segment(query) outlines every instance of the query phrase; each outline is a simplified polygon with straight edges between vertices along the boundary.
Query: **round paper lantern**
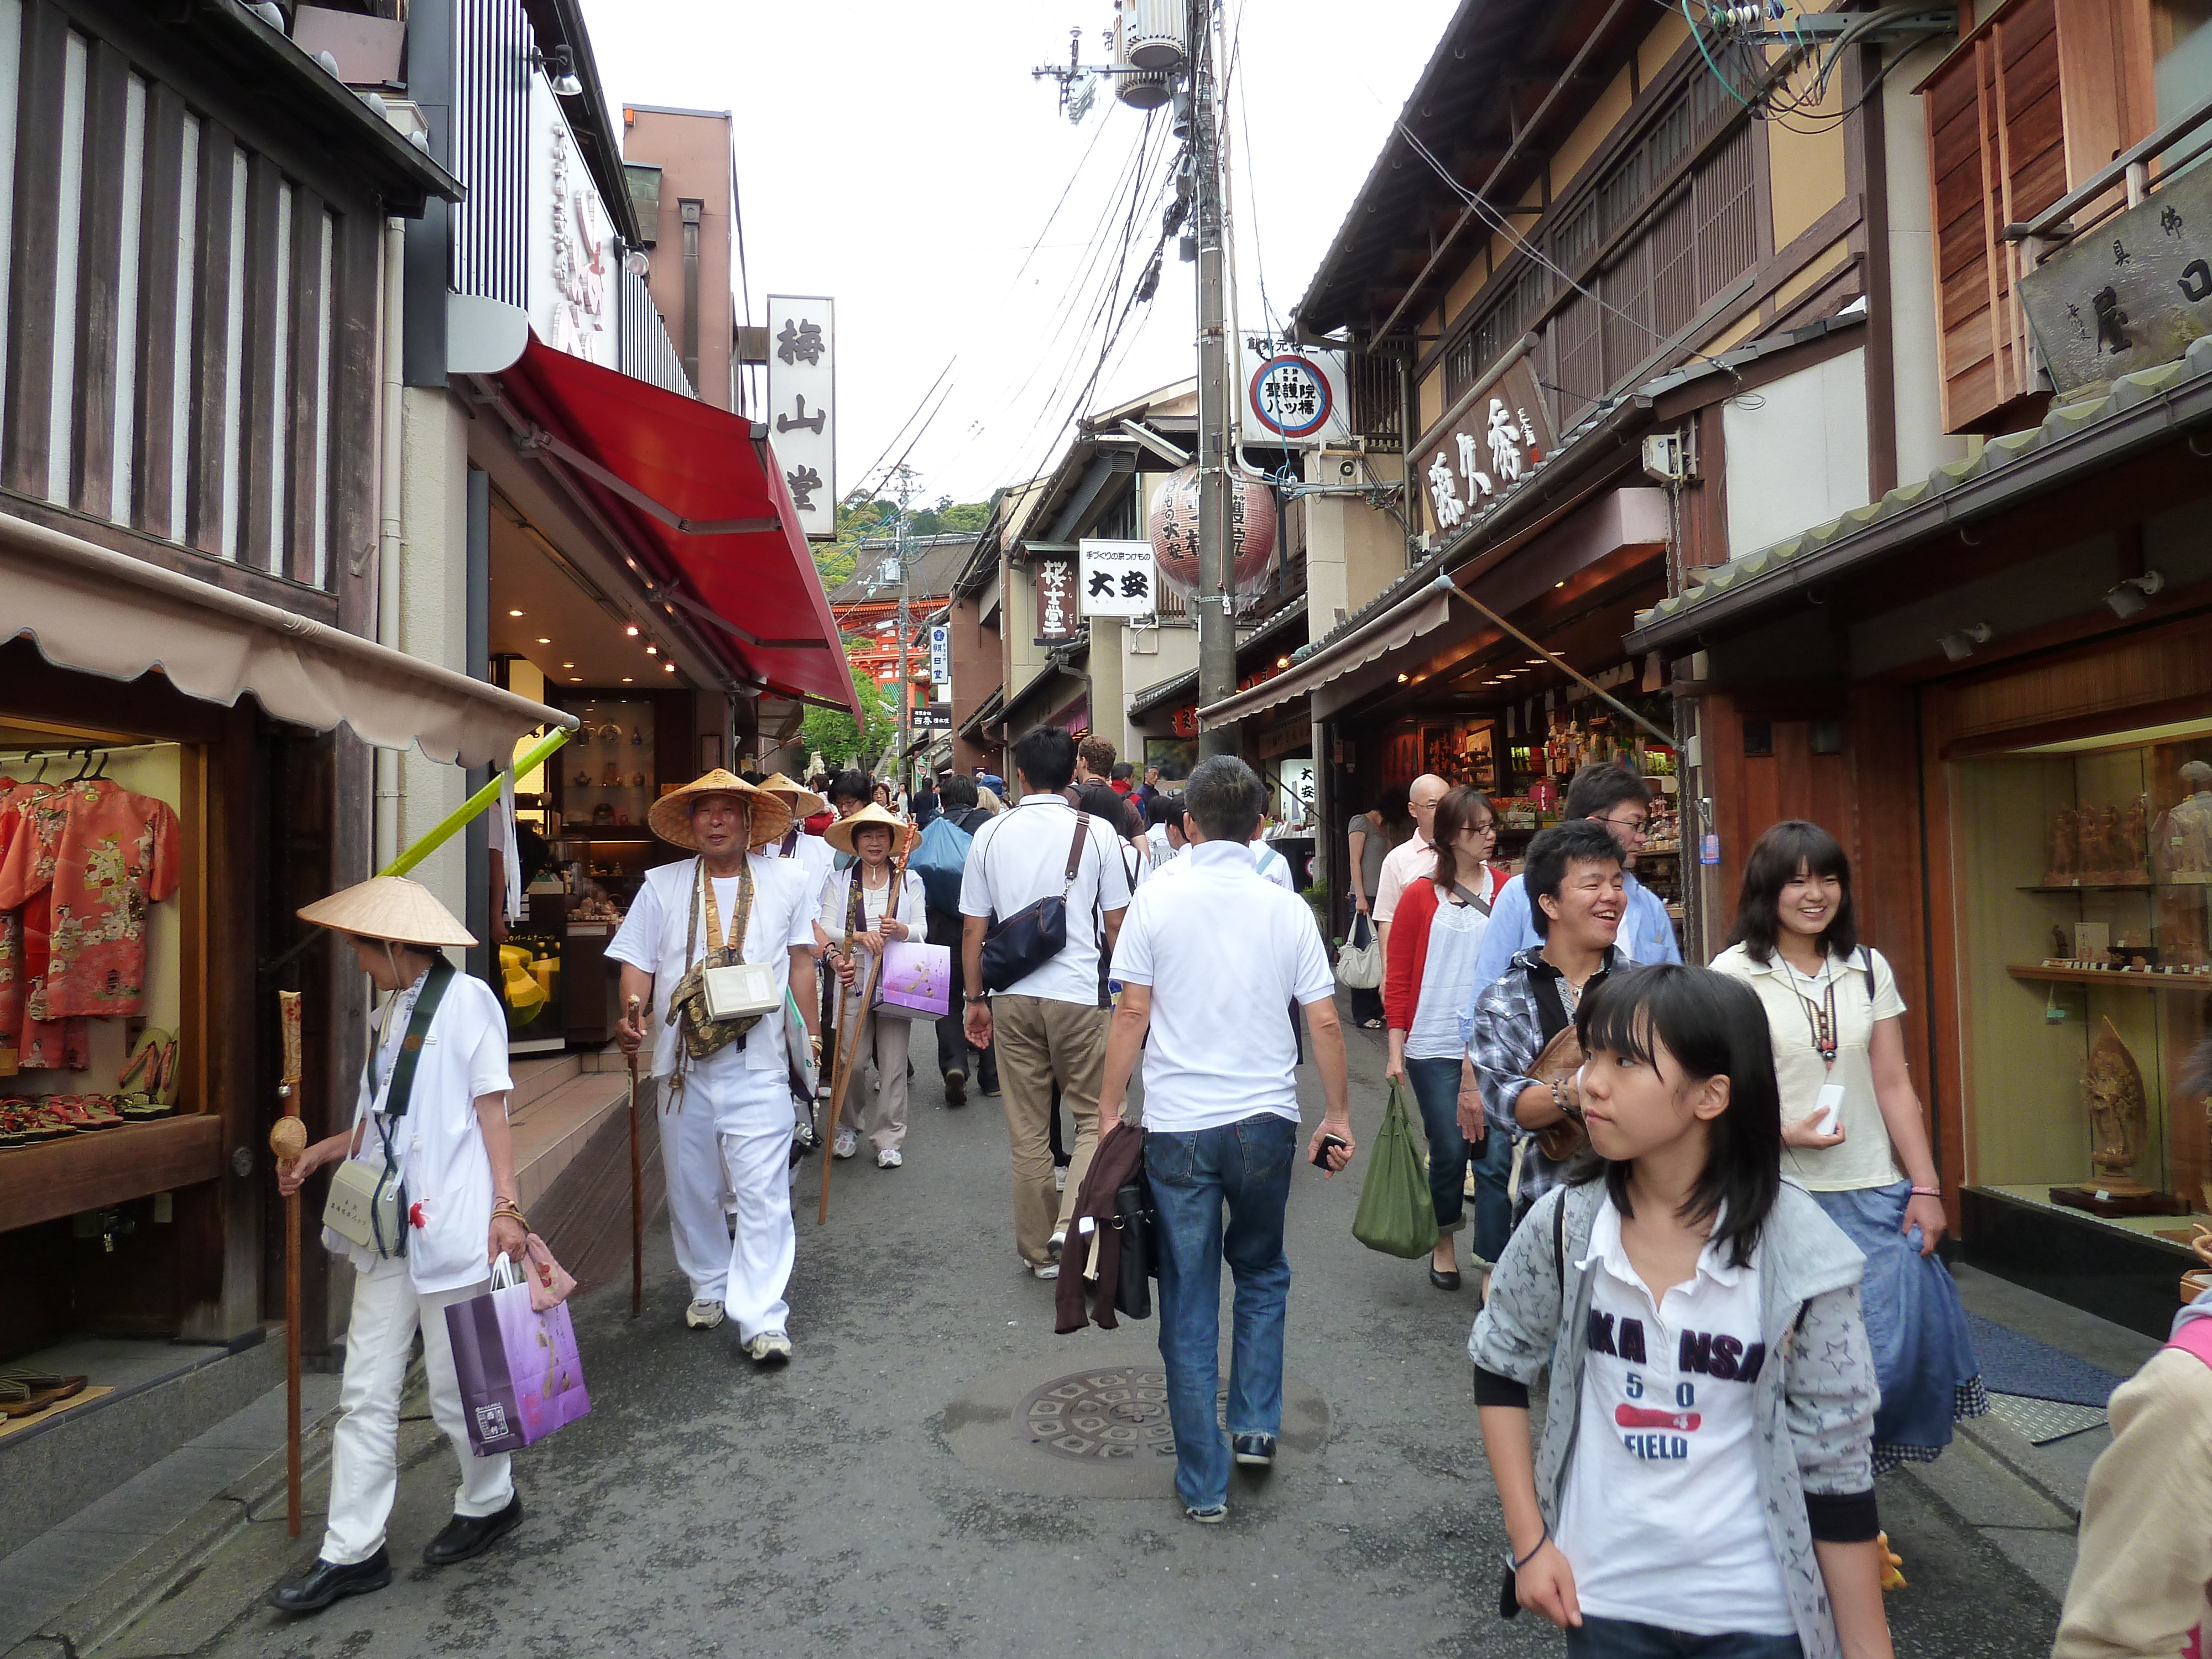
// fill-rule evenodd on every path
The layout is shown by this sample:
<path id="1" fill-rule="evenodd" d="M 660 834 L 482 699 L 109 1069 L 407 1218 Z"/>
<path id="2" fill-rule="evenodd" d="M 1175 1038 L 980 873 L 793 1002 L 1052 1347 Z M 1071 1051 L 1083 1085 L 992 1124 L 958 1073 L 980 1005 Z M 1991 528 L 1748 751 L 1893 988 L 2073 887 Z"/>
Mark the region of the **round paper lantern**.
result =
<path id="1" fill-rule="evenodd" d="M 1180 594 L 1189 595 L 1199 584 L 1200 492 L 1197 466 L 1188 465 L 1171 474 L 1157 495 L 1149 520 L 1148 534 L 1163 580 Z M 1263 479 L 1249 474 L 1232 474 L 1231 515 L 1234 557 L 1232 586 L 1240 589 L 1258 580 L 1265 572 L 1275 544 L 1276 510 L 1272 490 Z"/>

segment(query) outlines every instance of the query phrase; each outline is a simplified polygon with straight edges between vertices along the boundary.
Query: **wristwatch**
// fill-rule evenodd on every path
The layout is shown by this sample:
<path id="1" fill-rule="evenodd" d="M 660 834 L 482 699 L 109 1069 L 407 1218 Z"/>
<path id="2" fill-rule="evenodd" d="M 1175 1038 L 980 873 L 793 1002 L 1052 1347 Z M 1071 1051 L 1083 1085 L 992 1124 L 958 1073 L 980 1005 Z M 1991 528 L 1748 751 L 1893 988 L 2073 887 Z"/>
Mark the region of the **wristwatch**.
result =
<path id="1" fill-rule="evenodd" d="M 987 1004 L 988 1000 L 988 994 L 968 994 L 964 996 L 964 1000 L 968 1005 Z"/>

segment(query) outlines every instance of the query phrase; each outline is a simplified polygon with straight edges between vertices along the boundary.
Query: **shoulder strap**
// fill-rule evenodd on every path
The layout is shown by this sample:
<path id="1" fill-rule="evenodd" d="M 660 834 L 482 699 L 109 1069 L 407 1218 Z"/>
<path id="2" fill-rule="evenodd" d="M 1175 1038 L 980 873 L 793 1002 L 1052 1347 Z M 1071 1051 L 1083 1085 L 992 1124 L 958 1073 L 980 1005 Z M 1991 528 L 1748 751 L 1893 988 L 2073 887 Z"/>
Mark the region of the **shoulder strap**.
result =
<path id="1" fill-rule="evenodd" d="M 456 973 L 449 961 L 441 955 L 433 960 L 422 992 L 418 996 L 386 1091 L 385 1115 L 389 1117 L 404 1116 L 409 1108 L 411 1087 L 423 1042 L 446 990 Z"/>
<path id="2" fill-rule="evenodd" d="M 1572 1023 L 1559 989 L 1557 974 L 1551 972 L 1540 972 L 1532 969 L 1528 973 L 1529 988 L 1538 1011 L 1541 1036 L 1547 1044 Z"/>
<path id="3" fill-rule="evenodd" d="M 1562 1316 L 1564 1320 L 1565 1203 L 1565 1194 L 1563 1189 L 1561 1195 L 1555 1206 L 1553 1230 L 1553 1240 L 1556 1277 L 1561 1291 L 1562 1301 Z"/>
<path id="4" fill-rule="evenodd" d="M 1861 948 L 1863 955 L 1866 980 L 1867 994 L 1870 1006 L 1875 1000 L 1875 972 L 1873 954 L 1870 946 L 1863 945 Z"/>
<path id="5" fill-rule="evenodd" d="M 1079 811 L 1068 853 L 1064 877 L 1063 898 L 1071 889 L 1079 871 L 1082 849 L 1085 841 L 1090 817 L 1086 812 Z"/>
<path id="6" fill-rule="evenodd" d="M 1488 899 L 1472 891 L 1462 883 L 1455 881 L 1452 884 L 1452 890 L 1459 896 L 1463 902 L 1486 917 L 1492 913 L 1492 905 Z"/>

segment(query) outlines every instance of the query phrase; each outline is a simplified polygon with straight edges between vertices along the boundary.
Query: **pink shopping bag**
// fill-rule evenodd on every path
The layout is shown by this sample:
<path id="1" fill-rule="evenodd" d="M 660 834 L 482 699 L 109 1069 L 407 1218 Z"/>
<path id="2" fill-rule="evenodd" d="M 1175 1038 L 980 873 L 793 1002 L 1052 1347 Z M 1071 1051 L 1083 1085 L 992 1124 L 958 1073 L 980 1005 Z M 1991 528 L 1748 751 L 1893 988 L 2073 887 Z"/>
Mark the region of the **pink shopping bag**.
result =
<path id="1" fill-rule="evenodd" d="M 885 950 L 878 1012 L 887 1017 L 911 1019 L 930 1019 L 945 1016 L 950 1012 L 952 975 L 951 951 L 948 946 L 909 941 L 889 942 Z"/>
<path id="2" fill-rule="evenodd" d="M 570 1316 L 564 1303 L 536 1310 L 529 1284 L 516 1281 L 504 1258 L 495 1269 L 493 1288 L 467 1301 L 447 1305 L 445 1311 L 461 1398 L 473 1450 L 480 1456 L 509 1452 L 541 1440 L 591 1410 Z"/>

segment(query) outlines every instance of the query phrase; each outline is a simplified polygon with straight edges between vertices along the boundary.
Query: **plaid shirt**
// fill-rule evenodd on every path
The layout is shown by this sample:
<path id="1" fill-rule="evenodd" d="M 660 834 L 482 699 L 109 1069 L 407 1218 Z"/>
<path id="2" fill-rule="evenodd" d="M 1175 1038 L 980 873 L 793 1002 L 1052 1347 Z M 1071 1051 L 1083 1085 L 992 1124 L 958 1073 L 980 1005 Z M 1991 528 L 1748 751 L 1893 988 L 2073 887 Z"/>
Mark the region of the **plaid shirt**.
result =
<path id="1" fill-rule="evenodd" d="M 1519 1125 L 1514 1108 L 1521 1094 L 1529 1086 L 1543 1086 L 1528 1074 L 1545 1046 L 1539 1006 L 1529 981 L 1533 973 L 1559 978 L 1559 970 L 1544 959 L 1540 946 L 1522 950 L 1512 958 L 1509 970 L 1477 997 L 1468 1030 L 1468 1048 L 1488 1122 L 1524 1145 L 1516 1208 L 1517 1215 L 1553 1187 L 1561 1184 L 1567 1165 L 1546 1158 L 1536 1147 L 1534 1133 Z M 1602 968 L 1585 984 L 1585 993 L 1618 963 L 1616 953 L 1609 947 Z"/>

